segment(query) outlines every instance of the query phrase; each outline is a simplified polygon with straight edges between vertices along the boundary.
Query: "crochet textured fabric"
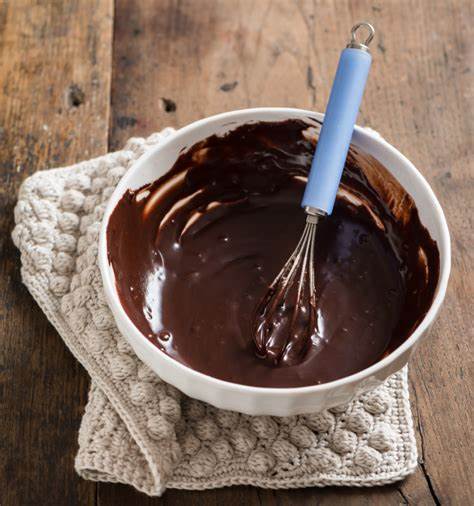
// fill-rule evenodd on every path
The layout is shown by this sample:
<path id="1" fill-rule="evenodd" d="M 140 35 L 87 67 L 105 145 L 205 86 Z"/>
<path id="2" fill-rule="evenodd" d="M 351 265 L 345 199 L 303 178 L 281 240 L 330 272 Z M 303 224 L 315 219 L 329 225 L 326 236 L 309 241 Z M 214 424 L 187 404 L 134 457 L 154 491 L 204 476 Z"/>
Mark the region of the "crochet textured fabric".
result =
<path id="1" fill-rule="evenodd" d="M 261 416 L 255 417 L 218 409 L 187 397 L 161 380 L 137 358 L 117 329 L 104 297 L 97 261 L 99 229 L 105 206 L 121 176 L 140 155 L 173 131 L 168 129 L 147 139 L 130 139 L 124 150 L 66 168 L 39 172 L 26 180 L 21 188 L 15 214 L 14 242 L 21 251 L 22 275 L 24 283 L 72 352 L 88 371 L 92 380 L 88 402 L 79 433 L 79 448 L 75 463 L 77 472 L 86 479 L 126 483 L 151 495 L 159 495 L 167 488 L 202 489 L 237 484 L 276 488 L 335 485 L 364 486 L 381 485 L 401 479 L 415 469 L 417 456 L 411 413 L 409 407 L 406 369 L 392 376 L 382 386 L 347 405 L 315 414 L 282 418 Z"/>

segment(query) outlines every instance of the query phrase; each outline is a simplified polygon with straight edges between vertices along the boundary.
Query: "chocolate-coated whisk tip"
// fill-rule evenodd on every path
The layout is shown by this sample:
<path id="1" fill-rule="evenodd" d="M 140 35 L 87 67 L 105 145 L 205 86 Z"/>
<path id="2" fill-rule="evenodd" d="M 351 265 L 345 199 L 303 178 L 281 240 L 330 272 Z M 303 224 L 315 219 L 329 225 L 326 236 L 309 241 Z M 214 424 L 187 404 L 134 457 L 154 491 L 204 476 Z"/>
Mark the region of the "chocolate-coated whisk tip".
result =
<path id="1" fill-rule="evenodd" d="M 258 355 L 276 364 L 282 362 L 288 365 L 298 362 L 311 342 L 311 336 L 316 334 L 315 281 L 314 251 L 316 230 L 318 219 L 317 215 L 307 214 L 307 220 L 301 237 L 295 249 L 286 263 L 271 285 L 267 294 L 258 307 L 255 337 Z"/>

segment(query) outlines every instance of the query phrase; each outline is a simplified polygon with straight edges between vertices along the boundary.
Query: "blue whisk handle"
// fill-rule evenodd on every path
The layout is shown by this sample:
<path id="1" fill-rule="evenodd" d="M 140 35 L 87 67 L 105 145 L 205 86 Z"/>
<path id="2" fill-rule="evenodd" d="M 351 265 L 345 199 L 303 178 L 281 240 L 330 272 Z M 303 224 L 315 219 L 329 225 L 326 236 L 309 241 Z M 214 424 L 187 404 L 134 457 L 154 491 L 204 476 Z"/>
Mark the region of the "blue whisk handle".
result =
<path id="1" fill-rule="evenodd" d="M 302 202 L 303 208 L 310 208 L 321 214 L 331 214 L 345 163 L 348 151 L 372 59 L 365 44 L 352 44 L 342 51 L 326 111 L 316 150 Z M 370 42 L 372 37 L 365 42 Z M 354 39 L 354 26 L 353 33 L 353 43 Z"/>

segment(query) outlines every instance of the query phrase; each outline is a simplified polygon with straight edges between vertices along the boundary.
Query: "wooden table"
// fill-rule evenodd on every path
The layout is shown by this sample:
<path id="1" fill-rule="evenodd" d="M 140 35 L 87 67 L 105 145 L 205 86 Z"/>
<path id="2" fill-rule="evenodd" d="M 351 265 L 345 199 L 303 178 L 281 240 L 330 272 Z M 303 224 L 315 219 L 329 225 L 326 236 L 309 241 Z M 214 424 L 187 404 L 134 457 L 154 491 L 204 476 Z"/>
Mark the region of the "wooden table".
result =
<path id="1" fill-rule="evenodd" d="M 471 0 L 408 1 L 172 0 L 5 0 L 0 3 L 0 401 L 0 505 L 23 505 L 220 504 L 298 505 L 309 504 L 472 504 L 473 487 L 472 396 L 473 252 L 473 90 L 472 81 L 474 14 Z M 355 20 L 370 19 L 377 27 L 373 67 L 358 123 L 372 126 L 410 158 L 426 176 L 444 207 L 452 234 L 453 268 L 447 300 L 430 338 L 420 348 L 410 367 L 411 392 L 420 456 L 417 472 L 403 483 L 371 490 L 315 489 L 276 492 L 247 487 L 201 492 L 168 491 L 162 499 L 150 499 L 125 486 L 87 482 L 76 476 L 73 467 L 78 429 L 90 381 L 81 366 L 76 362 L 21 283 L 19 256 L 10 239 L 17 188 L 26 175 L 48 167 L 65 165 L 119 148 L 131 135 L 146 135 L 167 125 L 179 126 L 218 112 L 252 106 L 288 106 L 324 110 L 339 53 Z"/>

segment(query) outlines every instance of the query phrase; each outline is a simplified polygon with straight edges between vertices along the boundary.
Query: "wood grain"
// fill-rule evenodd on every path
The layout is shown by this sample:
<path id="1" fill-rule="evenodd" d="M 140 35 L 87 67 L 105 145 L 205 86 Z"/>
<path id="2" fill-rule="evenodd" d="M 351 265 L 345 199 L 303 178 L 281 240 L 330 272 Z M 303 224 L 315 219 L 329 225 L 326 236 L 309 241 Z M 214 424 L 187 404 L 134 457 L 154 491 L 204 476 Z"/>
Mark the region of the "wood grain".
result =
<path id="1" fill-rule="evenodd" d="M 111 145 L 118 148 L 130 135 L 144 135 L 168 125 L 180 126 L 210 114 L 241 107 L 275 105 L 324 110 L 340 50 L 346 40 L 348 28 L 359 19 L 372 19 L 377 29 L 374 63 L 358 123 L 372 126 L 416 163 L 433 187 L 445 209 L 453 237 L 453 273 L 447 301 L 430 341 L 421 346 L 411 369 L 412 402 L 415 412 L 420 460 L 418 471 L 403 483 L 382 489 L 342 491 L 338 489 L 273 492 L 245 488 L 201 493 L 167 492 L 162 504 L 185 502 L 195 504 L 232 503 L 267 504 L 435 504 L 465 504 L 473 491 L 472 479 L 471 394 L 472 366 L 467 349 L 473 332 L 467 322 L 472 313 L 473 282 L 467 266 L 472 265 L 472 164 L 468 157 L 472 149 L 472 102 L 467 83 L 471 76 L 469 46 L 473 31 L 469 24 L 473 12 L 469 1 L 391 1 L 387 2 L 267 1 L 132 1 L 120 0 L 116 2 Z M 99 485 L 99 504 L 110 505 L 120 497 L 136 501 L 136 493 L 112 486 Z M 161 502 L 147 499 L 144 504 Z"/>
<path id="2" fill-rule="evenodd" d="M 105 0 L 100 2 L 93 0 L 57 2 L 16 1 L 0 3 L 0 396 L 1 415 L 0 420 L 0 505 L 5 506 L 52 504 L 57 505 L 95 504 L 96 484 L 78 479 L 73 470 L 78 428 L 86 398 L 89 381 L 85 373 L 69 352 L 21 283 L 18 253 L 11 242 L 10 235 L 13 224 L 13 209 L 19 184 L 28 175 L 39 169 L 70 163 L 105 152 L 107 148 L 111 63 L 112 17 L 112 2 Z"/>
<path id="3" fill-rule="evenodd" d="M 473 262 L 473 174 L 474 104 L 472 77 L 473 4 L 468 0 L 313 0 L 115 0 L 97 0 L 41 2 L 22 0 L 0 3 L 0 323 L 0 380 L 1 418 L 0 501 L 1 505 L 31 504 L 112 505 L 131 504 L 256 505 L 469 504 L 473 495 L 472 389 L 473 363 L 471 356 L 474 287 Z M 372 20 L 377 29 L 373 66 L 358 123 L 372 126 L 410 158 L 426 177 L 443 205 L 453 238 L 453 270 L 446 302 L 429 340 L 421 345 L 411 365 L 411 395 L 421 459 L 416 473 L 402 483 L 377 489 L 312 489 L 289 491 L 271 491 L 245 487 L 199 492 L 167 491 L 162 499 L 151 499 L 123 485 L 97 485 L 77 479 L 72 468 L 78 428 L 88 381 L 20 283 L 18 257 L 9 239 L 16 188 L 25 175 L 38 169 L 68 163 L 104 152 L 107 146 L 118 149 L 130 135 L 146 135 L 167 125 L 180 126 L 213 113 L 250 106 L 292 106 L 323 111 L 339 54 L 351 25 L 362 19 Z"/>

